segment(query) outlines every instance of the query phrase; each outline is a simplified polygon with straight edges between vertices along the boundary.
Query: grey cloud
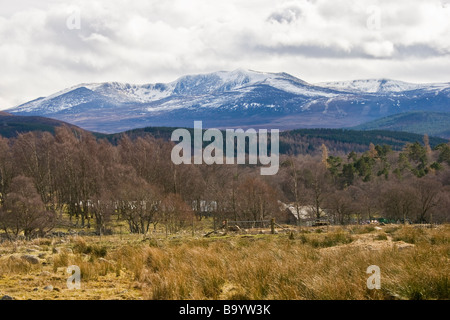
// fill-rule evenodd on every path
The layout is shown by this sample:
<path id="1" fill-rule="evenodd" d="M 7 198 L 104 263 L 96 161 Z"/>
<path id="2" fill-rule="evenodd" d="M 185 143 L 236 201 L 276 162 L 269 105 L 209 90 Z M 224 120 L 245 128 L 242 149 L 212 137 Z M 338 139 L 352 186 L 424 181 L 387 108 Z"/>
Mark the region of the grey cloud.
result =
<path id="1" fill-rule="evenodd" d="M 360 48 L 355 48 L 348 51 L 343 50 L 339 48 L 330 46 L 326 47 L 318 45 L 312 45 L 303 44 L 305 45 L 298 44 L 300 45 L 284 45 L 275 47 L 266 45 L 255 45 L 253 49 L 259 51 L 263 52 L 267 54 L 271 54 L 293 56 L 299 56 L 315 58 L 328 58 L 343 59 L 366 58 L 371 58 L 371 56 L 366 53 Z"/>
<path id="2" fill-rule="evenodd" d="M 409 58 L 423 58 L 442 57 L 442 55 L 450 55 L 450 52 L 443 52 L 426 44 L 419 44 L 406 46 L 400 44 L 394 45 L 394 53 L 390 56 L 377 56 L 369 53 L 361 46 L 355 46 L 349 51 L 333 46 L 324 46 L 311 44 L 285 45 L 272 46 L 261 44 L 254 44 L 252 48 L 247 48 L 247 51 L 252 50 L 271 55 L 300 56 L 312 58 L 337 59 L 389 59 L 393 60 Z"/>
<path id="3" fill-rule="evenodd" d="M 294 6 L 290 6 L 278 11 L 274 12 L 269 16 L 267 20 L 270 22 L 285 23 L 289 24 L 299 19 L 302 15 L 302 10 L 298 7 Z"/>
<path id="4" fill-rule="evenodd" d="M 400 58 L 411 57 L 426 58 L 435 57 L 439 57 L 445 55 L 450 55 L 450 51 L 446 51 L 440 50 L 427 44 L 416 44 L 412 45 L 397 45 L 396 48 L 397 53 L 396 57 Z"/>

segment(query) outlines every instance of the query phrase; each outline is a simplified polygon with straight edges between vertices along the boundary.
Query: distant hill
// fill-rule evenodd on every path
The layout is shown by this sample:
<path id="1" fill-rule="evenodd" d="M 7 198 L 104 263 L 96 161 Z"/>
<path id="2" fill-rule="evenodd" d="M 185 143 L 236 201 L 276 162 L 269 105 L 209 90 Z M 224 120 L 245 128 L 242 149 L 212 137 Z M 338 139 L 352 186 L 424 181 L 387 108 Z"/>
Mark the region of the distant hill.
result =
<path id="1" fill-rule="evenodd" d="M 325 144 L 331 153 L 347 153 L 351 151 L 362 152 L 367 151 L 370 143 L 377 145 L 389 145 L 395 150 L 401 150 L 406 143 L 423 142 L 423 135 L 419 134 L 389 130 L 370 130 L 364 131 L 360 130 L 340 129 L 295 129 L 280 132 L 280 154 L 312 154 L 319 153 L 322 144 Z M 77 127 L 58 120 L 36 116 L 28 116 L 0 115 L 0 135 L 4 137 L 15 137 L 19 133 L 34 131 L 45 131 L 54 133 L 56 127 L 63 125 L 83 130 Z M 168 141 L 171 139 L 172 132 L 178 128 L 172 127 L 147 127 L 111 134 L 107 134 L 90 132 L 100 139 L 106 139 L 113 143 L 117 143 L 124 134 L 132 138 L 142 137 L 148 135 Z M 430 144 L 432 147 L 441 143 L 447 143 L 448 140 L 430 135 Z M 187 128 L 191 133 L 193 136 L 193 128 Z"/>
<path id="2" fill-rule="evenodd" d="M 342 152 L 347 153 L 352 151 L 363 152 L 368 150 L 370 143 L 377 145 L 389 145 L 395 150 L 401 150 L 406 143 L 423 142 L 423 135 L 405 132 L 398 132 L 386 130 L 379 130 L 363 131 L 344 129 L 298 129 L 280 132 L 280 154 L 312 154 L 320 152 L 321 145 L 325 144 L 331 153 L 338 153 Z M 119 133 L 107 135 L 103 134 L 96 134 L 100 138 L 105 138 L 116 144 L 125 133 L 132 138 L 141 137 L 147 135 L 166 140 L 170 140 L 172 132 L 177 128 L 165 127 L 147 127 L 145 128 L 135 129 Z M 430 136 L 430 144 L 432 147 L 441 143 L 448 143 L 446 139 Z M 193 136 L 193 128 L 187 128 L 191 133 Z"/>
<path id="3" fill-rule="evenodd" d="M 352 151 L 359 152 L 363 152 L 368 150 L 370 143 L 377 145 L 387 145 L 391 146 L 393 150 L 401 150 L 406 144 L 417 142 L 423 143 L 423 135 L 413 133 L 382 130 L 376 130 L 364 131 L 340 129 L 298 129 L 281 133 L 280 142 L 280 153 L 311 153 L 318 152 L 322 144 L 325 144 L 330 152 L 343 152 L 347 153 Z M 448 139 L 430 136 L 430 145 L 433 147 L 441 143 L 447 143 Z"/>
<path id="4" fill-rule="evenodd" d="M 11 115 L 0 111 L 0 136 L 8 138 L 17 136 L 18 133 L 23 133 L 33 131 L 44 131 L 54 133 L 55 128 L 62 125 L 65 125 L 72 128 L 79 128 L 71 124 L 61 121 L 53 119 L 43 117 L 35 116 L 21 116 Z"/>
<path id="5" fill-rule="evenodd" d="M 365 123 L 351 128 L 357 130 L 381 130 L 402 131 L 420 134 L 422 135 L 427 134 L 430 136 L 435 136 L 450 139 L 450 113 L 414 111 L 415 112 L 408 112 L 389 116 Z"/>

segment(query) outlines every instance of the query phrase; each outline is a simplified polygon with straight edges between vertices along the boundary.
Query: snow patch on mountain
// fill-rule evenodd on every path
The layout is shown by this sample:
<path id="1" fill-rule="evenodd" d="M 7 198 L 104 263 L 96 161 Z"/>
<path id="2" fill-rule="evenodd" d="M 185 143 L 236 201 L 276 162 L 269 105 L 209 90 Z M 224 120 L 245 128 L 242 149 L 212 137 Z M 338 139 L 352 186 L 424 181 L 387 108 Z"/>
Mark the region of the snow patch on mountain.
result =
<path id="1" fill-rule="evenodd" d="M 218 108 L 227 103 L 227 98 L 222 98 L 220 94 L 232 93 L 235 100 L 243 97 L 263 84 L 285 92 L 308 97 L 333 97 L 337 95 L 327 89 L 323 90 L 319 87 L 315 87 L 286 73 L 271 73 L 240 69 L 232 71 L 220 71 L 208 74 L 189 75 L 181 77 L 174 81 L 166 84 L 162 83 L 137 85 L 117 82 L 94 83 L 90 84 L 83 83 L 60 91 L 47 97 L 34 100 L 12 109 L 16 113 L 37 113 L 48 114 L 68 110 L 78 105 L 88 103 L 94 100 L 103 100 L 110 104 L 147 104 L 144 110 L 151 112 L 155 112 L 173 110 L 195 105 L 204 108 Z"/>
<path id="2" fill-rule="evenodd" d="M 187 75 L 168 83 L 142 84 L 133 84 L 116 82 L 94 83 L 84 83 L 63 90 L 44 98 L 40 98 L 8 110 L 11 114 L 24 115 L 41 115 L 69 122 L 93 130 L 112 132 L 150 125 L 184 126 L 191 125 L 191 119 L 203 119 L 223 125 L 227 123 L 233 125 L 260 125 L 270 123 L 280 127 L 294 127 L 309 126 L 334 127 L 365 122 L 389 114 L 413 110 L 429 110 L 439 112 L 447 112 L 450 95 L 450 83 L 417 84 L 385 79 L 374 79 L 311 84 L 286 73 L 272 73 L 238 69 L 230 72 L 222 71 L 207 74 Z"/>
<path id="3" fill-rule="evenodd" d="M 342 81 L 334 82 L 323 82 L 315 84 L 318 86 L 343 91 L 361 93 L 375 93 L 379 94 L 388 93 L 396 93 L 415 90 L 441 90 L 446 88 L 450 88 L 450 83 L 441 83 L 419 84 L 387 79 L 367 79 L 363 80 Z"/>

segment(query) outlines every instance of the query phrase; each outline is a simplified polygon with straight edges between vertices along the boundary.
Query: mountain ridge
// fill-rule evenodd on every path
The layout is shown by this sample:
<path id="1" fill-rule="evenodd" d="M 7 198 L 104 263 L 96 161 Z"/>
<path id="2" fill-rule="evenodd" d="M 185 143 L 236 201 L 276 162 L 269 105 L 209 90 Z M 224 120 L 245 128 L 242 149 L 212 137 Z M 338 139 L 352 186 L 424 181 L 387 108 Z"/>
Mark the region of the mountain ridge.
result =
<path id="1" fill-rule="evenodd" d="M 331 82 L 319 84 L 310 84 L 287 73 L 271 73 L 239 69 L 232 71 L 218 71 L 212 73 L 182 76 L 171 82 L 138 85 L 116 82 L 81 84 L 62 90 L 47 97 L 39 98 L 6 111 L 17 115 L 36 115 L 49 117 L 68 122 L 89 130 L 109 133 L 147 126 L 171 126 L 192 127 L 195 120 L 202 120 L 207 127 L 229 128 L 277 128 L 282 130 L 321 127 L 337 128 L 360 124 L 393 114 L 415 110 L 447 112 L 450 104 L 450 83 L 422 84 L 411 84 L 399 81 L 383 79 L 379 80 L 356 80 L 352 82 Z"/>

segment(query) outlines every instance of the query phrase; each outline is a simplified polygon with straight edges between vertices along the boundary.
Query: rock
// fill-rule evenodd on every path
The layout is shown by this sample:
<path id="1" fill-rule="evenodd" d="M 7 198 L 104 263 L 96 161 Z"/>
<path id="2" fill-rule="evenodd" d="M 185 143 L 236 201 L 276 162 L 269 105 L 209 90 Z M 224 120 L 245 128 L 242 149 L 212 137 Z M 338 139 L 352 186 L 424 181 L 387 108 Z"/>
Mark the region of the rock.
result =
<path id="1" fill-rule="evenodd" d="M 36 256 L 30 255 L 25 255 L 21 256 L 21 258 L 32 264 L 39 264 L 39 260 Z"/>
<path id="2" fill-rule="evenodd" d="M 53 290 L 53 286 L 51 285 L 47 285 L 49 286 L 44 287 L 44 290 L 51 291 Z"/>
<path id="3" fill-rule="evenodd" d="M 14 300 L 14 298 L 8 295 L 4 295 L 0 300 Z"/>
<path id="4" fill-rule="evenodd" d="M 13 256 L 12 254 L 9 258 L 10 261 L 16 261 L 20 259 L 16 256 L 14 254 Z"/>
<path id="5" fill-rule="evenodd" d="M 401 244 L 397 244 L 397 249 L 400 251 L 412 249 L 416 246 L 415 245 L 407 243 L 399 243 Z"/>
<path id="6" fill-rule="evenodd" d="M 46 254 L 44 253 L 40 253 L 39 255 L 38 253 L 38 258 L 42 259 L 45 258 Z"/>
<path id="7" fill-rule="evenodd" d="M 374 229 L 378 230 L 382 230 L 382 228 L 377 226 L 375 226 Z"/>
<path id="8" fill-rule="evenodd" d="M 59 248 L 53 248 L 52 251 L 53 254 L 59 254 L 61 251 L 61 249 Z"/>
<path id="9" fill-rule="evenodd" d="M 237 225 L 233 225 L 235 226 L 228 226 L 228 231 L 237 232 L 238 232 L 242 229 Z"/>
<path id="10" fill-rule="evenodd" d="M 114 261 L 110 261 L 104 258 L 99 258 L 98 260 L 99 262 L 103 262 L 109 264 L 115 264 L 115 263 Z"/>

